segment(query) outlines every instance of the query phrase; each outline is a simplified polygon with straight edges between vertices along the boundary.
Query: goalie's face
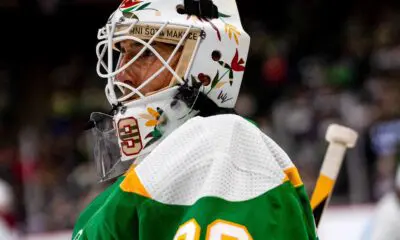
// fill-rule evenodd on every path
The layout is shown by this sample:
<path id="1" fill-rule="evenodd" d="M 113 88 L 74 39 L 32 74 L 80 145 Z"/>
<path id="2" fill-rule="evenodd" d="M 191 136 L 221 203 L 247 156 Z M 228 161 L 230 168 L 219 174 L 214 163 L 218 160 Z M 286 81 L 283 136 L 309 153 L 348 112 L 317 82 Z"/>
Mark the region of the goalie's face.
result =
<path id="1" fill-rule="evenodd" d="M 123 71 L 116 76 L 116 80 L 124 83 L 136 88 L 140 86 L 155 73 L 162 68 L 163 64 L 159 58 L 151 51 L 147 49 L 147 50 L 143 52 L 139 58 L 131 64 Z M 141 88 L 140 92 L 145 95 L 152 93 L 164 88 L 168 87 L 173 76 L 169 70 L 165 69 L 160 73 L 151 81 L 146 84 Z M 134 41 L 126 40 L 118 44 L 121 54 L 121 60 L 118 67 L 121 67 L 128 63 L 132 58 L 136 56 L 143 47 L 144 46 Z M 164 60 L 167 60 L 173 52 L 176 46 L 160 42 L 156 42 L 150 45 L 157 51 Z M 181 55 L 181 50 L 179 49 L 172 57 L 170 64 L 171 68 L 175 70 Z M 128 95 L 130 91 L 125 90 L 124 95 Z"/>

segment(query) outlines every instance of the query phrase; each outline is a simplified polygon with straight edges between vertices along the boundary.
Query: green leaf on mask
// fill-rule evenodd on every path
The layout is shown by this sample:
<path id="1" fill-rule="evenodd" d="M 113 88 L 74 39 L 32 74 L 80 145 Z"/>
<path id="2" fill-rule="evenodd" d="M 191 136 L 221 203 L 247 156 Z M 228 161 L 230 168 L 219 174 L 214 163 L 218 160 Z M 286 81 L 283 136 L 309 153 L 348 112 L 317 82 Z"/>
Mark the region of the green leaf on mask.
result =
<path id="1" fill-rule="evenodd" d="M 152 3 L 149 2 L 147 3 L 146 3 L 137 8 L 136 11 L 143 10 L 144 9 Z"/>
<path id="2" fill-rule="evenodd" d="M 212 79 L 211 88 L 212 90 L 220 80 L 219 77 L 219 70 L 217 70 L 217 72 L 213 80 Z"/>
<path id="3" fill-rule="evenodd" d="M 229 72 L 229 79 L 233 79 L 233 71 L 231 69 Z"/>
<path id="4" fill-rule="evenodd" d="M 161 138 L 162 135 L 160 131 L 156 128 L 155 128 L 152 132 L 153 137 L 158 139 Z"/>
<path id="5" fill-rule="evenodd" d="M 133 7 L 122 10 L 122 12 L 127 13 L 132 11 L 136 8 L 137 8 L 138 5 L 137 5 L 133 6 Z"/>
<path id="6" fill-rule="evenodd" d="M 153 138 L 145 144 L 144 148 L 146 148 L 155 143 L 158 139 L 159 138 Z"/>
<path id="7" fill-rule="evenodd" d="M 231 17 L 231 16 L 220 12 L 219 11 L 218 16 L 223 18 L 227 18 Z"/>

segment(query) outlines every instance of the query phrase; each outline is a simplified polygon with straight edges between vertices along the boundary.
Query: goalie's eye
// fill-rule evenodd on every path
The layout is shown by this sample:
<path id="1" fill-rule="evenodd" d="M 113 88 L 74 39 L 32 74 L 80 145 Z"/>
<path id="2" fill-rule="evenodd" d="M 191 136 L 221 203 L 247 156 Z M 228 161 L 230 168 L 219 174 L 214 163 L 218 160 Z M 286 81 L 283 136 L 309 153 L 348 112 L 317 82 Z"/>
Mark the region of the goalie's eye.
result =
<path id="1" fill-rule="evenodd" d="M 151 50 L 147 49 L 143 52 L 142 57 L 147 57 L 154 56 L 154 54 Z"/>
<path id="2" fill-rule="evenodd" d="M 128 40 L 126 40 L 116 43 L 115 44 L 115 48 L 119 50 L 122 54 L 136 54 L 142 50 L 145 46 L 142 44 L 141 43 Z M 150 49 L 146 48 L 144 52 L 141 55 L 141 57 L 145 57 L 154 56 L 154 54 Z M 150 44 L 153 47 L 157 44 L 154 42 Z"/>
<path id="3" fill-rule="evenodd" d="M 146 48 L 146 49 L 141 56 L 144 57 L 148 57 L 155 56 L 155 55 L 150 49 Z M 156 43 L 154 42 L 150 44 L 153 48 L 156 46 Z M 140 47 L 144 47 L 144 46 L 140 44 L 139 43 Z"/>

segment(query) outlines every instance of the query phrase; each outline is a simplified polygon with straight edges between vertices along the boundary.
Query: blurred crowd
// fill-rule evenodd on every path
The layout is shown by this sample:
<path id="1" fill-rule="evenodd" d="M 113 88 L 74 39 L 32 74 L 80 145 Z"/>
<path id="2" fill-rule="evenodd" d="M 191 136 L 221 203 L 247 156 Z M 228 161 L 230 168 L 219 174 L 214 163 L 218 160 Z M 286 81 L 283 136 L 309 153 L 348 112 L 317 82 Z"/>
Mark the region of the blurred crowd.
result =
<path id="1" fill-rule="evenodd" d="M 237 1 L 242 12 L 243 25 L 252 38 L 251 47 L 241 93 L 236 108 L 238 114 L 252 119 L 285 150 L 299 169 L 307 190 L 311 193 L 318 175 L 327 145 L 324 136 L 327 126 L 332 122 L 355 128 L 360 134 L 358 145 L 348 153 L 338 180 L 331 204 L 349 204 L 374 203 L 393 188 L 394 171 L 399 153 L 400 123 L 400 12 L 394 3 L 384 4 L 351 1 L 321 4 L 317 1 L 292 1 L 288 4 L 268 2 L 264 10 L 255 9 L 241 1 Z M 65 34 L 69 26 L 76 26 L 76 33 L 64 35 L 63 40 L 50 40 L 46 37 L 29 40 L 32 51 L 23 58 L 12 56 L 0 60 L 0 154 L 0 179 L 12 188 L 14 201 L 7 201 L 8 207 L 0 208 L 0 216 L 5 216 L 7 224 L 24 232 L 38 232 L 53 231 L 71 228 L 80 210 L 109 183 L 97 183 L 90 146 L 91 142 L 90 134 L 81 130 L 92 111 L 110 111 L 104 95 L 104 82 L 97 77 L 95 70 L 95 48 L 97 28 L 103 24 L 114 5 L 103 1 L 103 7 L 82 3 L 82 9 L 77 0 L 76 7 L 59 4 L 59 11 L 54 5 L 51 12 L 41 10 L 39 5 L 36 13 L 29 13 L 41 27 L 36 36 L 48 35 L 49 19 L 55 24 L 54 34 Z M 83 12 L 87 9 L 91 9 L 90 20 Z M 28 35 L 36 33 L 32 30 L 26 29 Z M 71 19 L 71 10 L 76 16 Z"/>
<path id="2" fill-rule="evenodd" d="M 374 23 L 368 22 L 369 18 L 364 15 L 349 16 L 338 33 L 338 42 L 333 39 L 330 43 L 335 51 L 324 48 L 319 51 L 314 50 L 307 54 L 297 56 L 298 36 L 287 34 L 278 36 L 261 31 L 263 23 L 259 22 L 251 22 L 248 29 L 253 33 L 251 55 L 248 63 L 259 60 L 259 69 L 248 71 L 246 82 L 237 106 L 238 113 L 250 117 L 254 117 L 264 131 L 273 137 L 287 152 L 300 169 L 308 190 L 312 190 L 328 144 L 324 139 L 327 126 L 331 123 L 339 123 L 357 130 L 361 134 L 357 147 L 349 152 L 348 159 L 343 167 L 336 189 L 337 193 L 333 203 L 363 203 L 377 200 L 393 187 L 393 178 L 396 161 L 389 155 L 385 148 L 396 148 L 399 130 L 395 123 L 399 121 L 400 106 L 398 105 L 400 98 L 400 43 L 398 23 L 400 19 L 399 12 L 384 8 Z M 388 132 L 394 133 L 393 140 L 382 140 Z M 381 126 L 392 124 L 386 132 L 381 131 Z M 390 155 L 397 153 L 393 150 Z"/>

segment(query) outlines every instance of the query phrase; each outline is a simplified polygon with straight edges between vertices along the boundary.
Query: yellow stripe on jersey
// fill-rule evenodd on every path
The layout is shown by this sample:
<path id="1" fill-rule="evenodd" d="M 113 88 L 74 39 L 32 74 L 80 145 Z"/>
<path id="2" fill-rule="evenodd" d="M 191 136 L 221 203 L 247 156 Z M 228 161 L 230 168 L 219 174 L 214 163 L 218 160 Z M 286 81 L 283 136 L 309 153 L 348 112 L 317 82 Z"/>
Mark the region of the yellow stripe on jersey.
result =
<path id="1" fill-rule="evenodd" d="M 141 182 L 134 168 L 131 168 L 126 174 L 126 175 L 125 179 L 121 182 L 120 187 L 124 192 L 128 192 L 135 193 L 142 196 L 146 197 L 151 198 L 151 196 L 147 191 Z"/>
<path id="2" fill-rule="evenodd" d="M 135 164 L 131 164 L 131 165 L 125 173 L 124 176 L 126 177 L 130 172 L 134 171 L 134 170 L 137 165 Z"/>
<path id="3" fill-rule="evenodd" d="M 299 172 L 296 167 L 292 167 L 284 170 L 285 174 L 285 179 L 284 177 L 283 182 L 290 181 L 294 187 L 298 187 L 302 185 L 303 185 L 303 181 L 301 179 Z"/>
<path id="4" fill-rule="evenodd" d="M 303 185 L 303 183 L 300 176 L 298 171 L 296 167 L 292 167 L 284 170 L 285 174 L 284 182 L 285 181 L 290 181 L 294 187 L 298 187 L 302 185 Z"/>

